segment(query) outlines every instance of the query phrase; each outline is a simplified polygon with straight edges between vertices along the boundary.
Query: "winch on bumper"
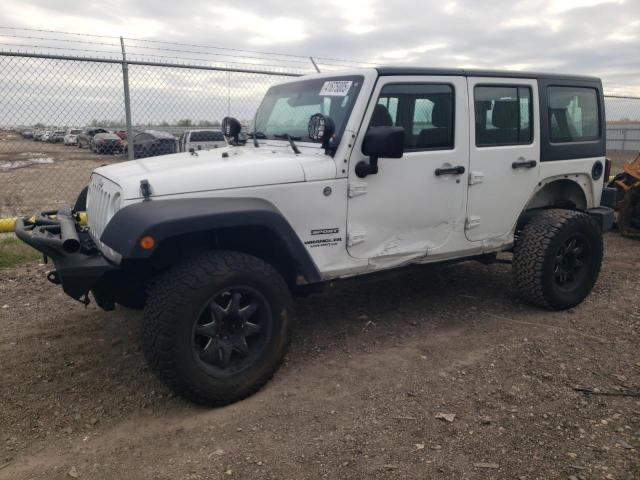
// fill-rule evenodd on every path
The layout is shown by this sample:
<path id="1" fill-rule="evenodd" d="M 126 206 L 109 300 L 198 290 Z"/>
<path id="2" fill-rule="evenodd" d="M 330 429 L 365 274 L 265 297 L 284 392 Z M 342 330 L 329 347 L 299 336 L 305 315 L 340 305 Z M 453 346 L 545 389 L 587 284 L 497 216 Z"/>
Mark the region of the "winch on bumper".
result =
<path id="1" fill-rule="evenodd" d="M 119 267 L 108 262 L 98 250 L 86 230 L 82 229 L 76 220 L 70 207 L 63 207 L 56 211 L 41 212 L 31 221 L 23 217 L 17 220 L 15 230 L 16 236 L 29 245 L 43 253 L 45 259 L 52 258 L 56 269 L 48 274 L 48 278 L 52 283 L 62 285 L 64 292 L 75 299 L 88 303 L 88 293 L 97 286 L 99 282 L 110 275 L 119 271 Z"/>

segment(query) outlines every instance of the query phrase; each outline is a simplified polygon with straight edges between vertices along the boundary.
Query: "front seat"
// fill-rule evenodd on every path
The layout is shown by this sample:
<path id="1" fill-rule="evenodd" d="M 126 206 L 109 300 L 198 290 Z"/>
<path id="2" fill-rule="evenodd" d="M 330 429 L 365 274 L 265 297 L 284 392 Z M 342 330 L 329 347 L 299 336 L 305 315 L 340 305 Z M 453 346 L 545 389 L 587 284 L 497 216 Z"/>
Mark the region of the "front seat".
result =
<path id="1" fill-rule="evenodd" d="M 421 129 L 416 144 L 421 148 L 445 147 L 450 144 L 450 139 L 452 115 L 451 107 L 449 103 L 439 102 L 434 104 L 431 121 L 433 128 Z"/>
<path id="2" fill-rule="evenodd" d="M 380 104 L 375 104 L 374 111 L 370 123 L 370 127 L 384 126 L 393 126 L 393 121 L 387 109 L 384 105 Z"/>
<path id="3" fill-rule="evenodd" d="M 494 103 L 492 115 L 492 123 L 497 129 L 495 133 L 495 143 L 501 144 L 510 143 L 516 143 L 518 140 L 519 118 L 519 102 L 516 100 L 499 100 Z"/>

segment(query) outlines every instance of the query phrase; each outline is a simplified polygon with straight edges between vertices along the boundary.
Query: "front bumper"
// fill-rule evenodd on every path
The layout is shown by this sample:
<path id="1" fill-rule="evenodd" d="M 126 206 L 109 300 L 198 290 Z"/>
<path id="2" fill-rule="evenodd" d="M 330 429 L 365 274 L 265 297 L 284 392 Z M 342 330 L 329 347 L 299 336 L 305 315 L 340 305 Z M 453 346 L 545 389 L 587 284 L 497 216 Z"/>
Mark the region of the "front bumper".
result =
<path id="1" fill-rule="evenodd" d="M 53 283 L 62 285 L 64 292 L 73 298 L 79 300 L 95 287 L 105 276 L 120 268 L 108 262 L 96 248 L 87 231 L 80 227 L 73 216 L 69 207 L 64 207 L 57 211 L 43 212 L 36 215 L 33 223 L 24 217 L 17 220 L 15 230 L 16 236 L 27 244 L 43 253 L 46 259 L 51 257 L 56 269 L 48 274 L 48 279 Z"/>

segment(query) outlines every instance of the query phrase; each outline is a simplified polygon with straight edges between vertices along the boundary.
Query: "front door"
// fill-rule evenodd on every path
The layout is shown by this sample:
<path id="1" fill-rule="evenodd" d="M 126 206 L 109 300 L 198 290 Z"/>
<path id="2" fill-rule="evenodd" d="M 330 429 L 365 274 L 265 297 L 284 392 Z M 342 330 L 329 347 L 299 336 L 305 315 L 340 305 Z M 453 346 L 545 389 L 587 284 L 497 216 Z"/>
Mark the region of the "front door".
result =
<path id="1" fill-rule="evenodd" d="M 470 166 L 467 214 L 465 229 L 468 240 L 504 243 L 505 238 L 509 237 L 518 217 L 536 186 L 539 174 L 540 149 L 537 82 L 536 80 L 468 77 L 470 119 Z"/>
<path id="2" fill-rule="evenodd" d="M 382 263 L 387 259 L 391 263 L 446 251 L 455 232 L 461 235 L 464 222 L 469 154 L 467 83 L 465 77 L 446 77 L 391 76 L 379 78 L 369 105 L 350 160 L 347 232 L 348 251 L 353 257 L 375 259 Z M 401 159 L 379 159 L 379 172 L 360 179 L 355 173 L 356 163 L 370 160 L 361 153 L 362 141 L 368 126 L 402 126 L 405 130 L 405 152 Z"/>

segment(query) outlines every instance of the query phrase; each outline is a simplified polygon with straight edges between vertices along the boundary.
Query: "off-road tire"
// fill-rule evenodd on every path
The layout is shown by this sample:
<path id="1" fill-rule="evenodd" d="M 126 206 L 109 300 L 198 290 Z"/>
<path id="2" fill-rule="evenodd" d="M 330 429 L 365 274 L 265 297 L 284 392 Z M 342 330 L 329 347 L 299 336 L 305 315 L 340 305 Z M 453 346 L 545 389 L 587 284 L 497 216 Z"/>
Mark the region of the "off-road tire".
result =
<path id="1" fill-rule="evenodd" d="M 211 251 L 185 260 L 169 270 L 150 287 L 144 313 L 143 348 L 146 359 L 152 369 L 176 394 L 195 403 L 211 406 L 222 406 L 242 399 L 256 392 L 270 379 L 281 364 L 288 349 L 290 338 L 291 295 L 281 275 L 270 265 L 259 258 L 233 251 Z M 199 361 L 193 347 L 193 330 L 204 307 L 214 293 L 233 285 L 245 285 L 261 293 L 269 306 L 271 333 L 258 357 L 250 364 L 250 368 L 225 378 L 216 378 Z"/>
<path id="2" fill-rule="evenodd" d="M 570 210 L 550 209 L 539 211 L 524 227 L 517 237 L 514 248 L 513 263 L 513 271 L 517 293 L 525 300 L 552 310 L 562 310 L 578 305 L 591 291 L 598 277 L 601 266 L 603 254 L 602 232 L 595 221 L 587 214 Z M 573 288 L 563 289 L 557 284 L 555 273 L 557 257 L 565 242 L 576 236 L 585 243 L 585 249 L 589 249 L 588 259 L 584 262 L 585 270 L 580 279 Z"/>

